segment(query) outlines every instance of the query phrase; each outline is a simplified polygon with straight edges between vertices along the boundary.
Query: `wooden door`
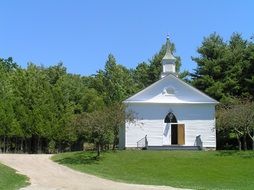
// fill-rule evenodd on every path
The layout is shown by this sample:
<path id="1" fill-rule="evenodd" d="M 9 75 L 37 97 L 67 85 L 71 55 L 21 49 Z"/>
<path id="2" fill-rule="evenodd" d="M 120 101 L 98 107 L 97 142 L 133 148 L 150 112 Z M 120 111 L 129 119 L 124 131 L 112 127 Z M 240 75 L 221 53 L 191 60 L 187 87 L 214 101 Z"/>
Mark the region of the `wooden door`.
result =
<path id="1" fill-rule="evenodd" d="M 177 127 L 177 141 L 178 143 L 176 144 L 180 145 L 184 145 L 185 143 L 185 128 L 184 124 L 178 124 Z"/>

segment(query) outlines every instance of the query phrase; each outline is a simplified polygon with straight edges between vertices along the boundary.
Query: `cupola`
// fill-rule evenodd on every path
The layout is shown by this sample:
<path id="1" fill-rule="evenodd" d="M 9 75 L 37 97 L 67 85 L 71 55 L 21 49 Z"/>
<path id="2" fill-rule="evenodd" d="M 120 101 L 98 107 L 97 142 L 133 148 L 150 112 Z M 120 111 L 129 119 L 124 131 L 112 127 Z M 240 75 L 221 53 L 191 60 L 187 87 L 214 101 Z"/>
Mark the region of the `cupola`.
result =
<path id="1" fill-rule="evenodd" d="M 176 59 L 172 54 L 170 47 L 169 36 L 167 36 L 166 47 L 166 53 L 163 58 L 161 64 L 162 62 L 162 67 L 163 69 L 161 74 L 161 78 L 165 77 L 166 76 L 171 73 L 174 74 L 176 74 L 176 68 L 175 63 Z"/>

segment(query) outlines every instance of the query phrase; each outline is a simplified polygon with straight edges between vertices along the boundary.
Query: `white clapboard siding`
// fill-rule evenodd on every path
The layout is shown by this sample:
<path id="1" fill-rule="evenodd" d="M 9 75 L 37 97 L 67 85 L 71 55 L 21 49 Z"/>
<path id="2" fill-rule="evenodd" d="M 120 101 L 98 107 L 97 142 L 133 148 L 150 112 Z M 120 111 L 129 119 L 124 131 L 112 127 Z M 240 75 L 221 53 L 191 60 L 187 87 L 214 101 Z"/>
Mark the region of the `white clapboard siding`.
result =
<path id="1" fill-rule="evenodd" d="M 203 142 L 203 147 L 216 147 L 215 129 L 214 106 L 212 105 L 196 104 L 198 105 L 185 105 L 167 104 L 168 105 L 161 104 L 135 104 L 133 105 L 129 105 L 128 109 L 132 110 L 133 112 L 137 113 L 137 118 L 136 122 L 132 123 L 126 123 L 125 133 L 121 134 L 121 136 L 125 134 L 125 147 L 136 147 L 139 140 L 143 138 L 147 135 L 149 146 L 160 146 L 164 145 L 165 139 L 163 139 L 163 134 L 166 124 L 164 123 L 164 119 L 168 112 L 171 111 L 176 115 L 178 122 L 185 125 L 185 146 L 191 146 L 195 145 L 196 136 L 200 135 Z"/>

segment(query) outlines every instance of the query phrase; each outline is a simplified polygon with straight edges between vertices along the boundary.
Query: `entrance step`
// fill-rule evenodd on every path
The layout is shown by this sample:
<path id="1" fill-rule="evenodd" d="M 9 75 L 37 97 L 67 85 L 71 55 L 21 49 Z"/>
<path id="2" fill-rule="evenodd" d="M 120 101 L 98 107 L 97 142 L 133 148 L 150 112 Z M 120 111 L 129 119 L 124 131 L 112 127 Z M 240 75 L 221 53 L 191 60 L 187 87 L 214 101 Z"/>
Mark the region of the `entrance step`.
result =
<path id="1" fill-rule="evenodd" d="M 149 146 L 148 145 L 147 150 L 200 150 L 202 149 L 198 146 L 185 146 L 175 145 L 171 145 L 169 146 Z"/>

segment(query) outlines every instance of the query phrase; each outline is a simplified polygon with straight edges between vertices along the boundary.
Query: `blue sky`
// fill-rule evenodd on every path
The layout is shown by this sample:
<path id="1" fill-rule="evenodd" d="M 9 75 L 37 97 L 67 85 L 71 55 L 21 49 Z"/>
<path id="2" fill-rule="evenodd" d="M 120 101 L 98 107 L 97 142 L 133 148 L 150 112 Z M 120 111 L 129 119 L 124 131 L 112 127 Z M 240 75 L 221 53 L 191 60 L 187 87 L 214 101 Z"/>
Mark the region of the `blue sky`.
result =
<path id="1" fill-rule="evenodd" d="M 159 50 L 166 39 L 166 35 L 169 34 L 171 39 L 176 45 L 176 55 L 181 57 L 182 61 L 182 70 L 186 69 L 190 71 L 196 67 L 195 63 L 191 61 L 191 56 L 197 56 L 196 50 L 201 44 L 204 37 L 214 32 L 218 33 L 227 41 L 233 32 L 238 32 L 242 34 L 244 38 L 249 39 L 254 33 L 254 1 L 250 0 L 241 1 L 239 0 L 166 0 L 129 0 L 124 1 L 110 0 L 104 1 L 92 0 L 88 1 L 82 0 L 36 0 L 0 0 L 0 58 L 13 57 L 16 62 L 23 67 L 26 67 L 28 61 L 41 65 L 47 66 L 56 64 L 62 61 L 67 68 L 69 72 L 84 75 L 88 75 L 95 74 L 97 70 L 104 68 L 105 62 L 109 53 L 111 53 L 116 57 L 117 62 L 129 68 L 135 68 L 138 63 L 149 60 Z"/>

